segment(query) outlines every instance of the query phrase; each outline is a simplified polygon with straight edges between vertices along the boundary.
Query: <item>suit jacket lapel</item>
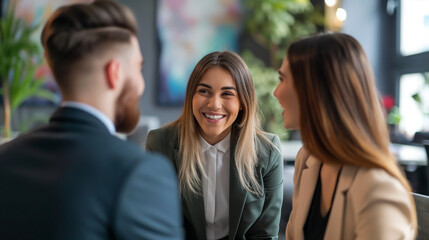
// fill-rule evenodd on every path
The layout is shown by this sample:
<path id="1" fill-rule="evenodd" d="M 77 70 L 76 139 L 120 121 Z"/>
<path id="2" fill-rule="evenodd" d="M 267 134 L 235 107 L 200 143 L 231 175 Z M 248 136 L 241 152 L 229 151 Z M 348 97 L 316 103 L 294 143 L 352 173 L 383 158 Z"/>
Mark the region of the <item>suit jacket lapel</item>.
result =
<path id="1" fill-rule="evenodd" d="M 304 225 L 307 218 L 308 213 L 309 209 L 314 193 L 317 182 L 318 177 L 321 164 L 320 161 L 316 160 L 313 156 L 310 155 L 306 162 L 306 165 L 302 172 L 301 180 L 299 188 L 300 188 L 300 192 L 297 201 L 300 204 L 297 204 L 297 212 L 296 225 L 300 230 L 295 232 L 296 234 L 296 239 L 304 239 L 303 230 Z M 306 178 L 305 182 L 301 181 Z"/>
<path id="2" fill-rule="evenodd" d="M 242 186 L 239 179 L 238 171 L 236 167 L 234 154 L 238 136 L 237 135 L 238 130 L 237 127 L 233 127 L 231 133 L 230 163 L 230 188 L 229 193 L 230 191 L 229 210 L 230 215 L 229 218 L 229 239 L 234 239 L 237 234 L 238 228 L 248 193 Z"/>
<path id="3" fill-rule="evenodd" d="M 353 181 L 358 169 L 357 167 L 349 165 L 345 165 L 341 171 L 341 174 L 338 183 L 330 215 L 326 229 L 324 239 L 342 239 L 342 233 L 344 216 L 345 212 L 346 202 L 347 193 Z"/>

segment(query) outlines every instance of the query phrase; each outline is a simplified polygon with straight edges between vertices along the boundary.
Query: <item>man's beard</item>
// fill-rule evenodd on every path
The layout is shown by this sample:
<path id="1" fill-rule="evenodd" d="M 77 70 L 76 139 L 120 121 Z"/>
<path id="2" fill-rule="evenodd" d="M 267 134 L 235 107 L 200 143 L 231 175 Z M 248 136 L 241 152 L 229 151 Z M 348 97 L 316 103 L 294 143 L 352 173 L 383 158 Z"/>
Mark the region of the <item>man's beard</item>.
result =
<path id="1" fill-rule="evenodd" d="M 130 81 L 127 81 L 124 86 L 123 90 L 118 98 L 116 106 L 115 123 L 116 131 L 122 133 L 131 133 L 135 128 L 139 122 L 140 114 L 139 104 L 140 96 L 136 93 L 136 89 L 132 85 Z"/>

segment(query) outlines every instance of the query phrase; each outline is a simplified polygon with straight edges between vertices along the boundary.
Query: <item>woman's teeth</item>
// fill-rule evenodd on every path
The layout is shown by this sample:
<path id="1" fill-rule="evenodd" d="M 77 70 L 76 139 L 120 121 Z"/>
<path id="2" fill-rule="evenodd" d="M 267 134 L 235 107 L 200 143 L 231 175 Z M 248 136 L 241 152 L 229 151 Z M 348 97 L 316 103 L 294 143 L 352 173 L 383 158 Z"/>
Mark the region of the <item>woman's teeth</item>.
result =
<path id="1" fill-rule="evenodd" d="M 220 119 L 224 117 L 223 115 L 215 115 L 203 114 L 208 118 L 214 120 L 216 120 Z"/>

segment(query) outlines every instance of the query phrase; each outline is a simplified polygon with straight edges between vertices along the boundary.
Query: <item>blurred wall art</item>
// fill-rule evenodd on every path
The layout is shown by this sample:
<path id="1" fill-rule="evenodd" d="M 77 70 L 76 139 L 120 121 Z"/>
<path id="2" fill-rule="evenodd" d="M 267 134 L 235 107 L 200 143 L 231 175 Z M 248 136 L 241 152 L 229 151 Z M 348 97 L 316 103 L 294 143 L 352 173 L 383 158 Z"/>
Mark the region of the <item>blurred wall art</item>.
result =
<path id="1" fill-rule="evenodd" d="M 183 105 L 186 90 L 186 86 L 190 75 L 197 62 L 204 56 L 213 51 L 222 51 L 226 50 L 237 51 L 242 8 L 239 0 L 159 0 L 157 7 L 157 28 L 160 45 L 159 68 L 159 73 L 157 93 L 157 104 L 165 106 L 179 106 Z"/>

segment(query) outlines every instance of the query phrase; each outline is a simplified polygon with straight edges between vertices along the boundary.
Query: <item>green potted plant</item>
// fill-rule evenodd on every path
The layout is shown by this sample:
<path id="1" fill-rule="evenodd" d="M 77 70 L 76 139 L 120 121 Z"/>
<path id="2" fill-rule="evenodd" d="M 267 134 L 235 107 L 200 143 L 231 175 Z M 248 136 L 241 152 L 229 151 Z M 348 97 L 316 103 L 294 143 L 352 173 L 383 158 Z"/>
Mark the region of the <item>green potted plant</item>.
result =
<path id="1" fill-rule="evenodd" d="M 259 106 L 260 112 L 261 125 L 264 130 L 277 134 L 281 139 L 286 140 L 289 136 L 288 132 L 284 129 L 282 115 L 280 114 L 282 111 L 281 107 L 278 103 L 276 98 L 273 95 L 273 90 L 278 83 L 278 72 L 270 67 L 266 67 L 264 63 L 259 59 L 254 56 L 249 50 L 245 50 L 242 54 L 242 56 L 248 66 L 254 82 L 257 97 Z"/>
<path id="2" fill-rule="evenodd" d="M 424 80 L 422 85 L 419 89 L 419 91 L 412 95 L 413 100 L 414 100 L 424 116 L 429 117 L 429 72 L 421 73 L 421 74 Z"/>
<path id="3" fill-rule="evenodd" d="M 53 100 L 54 96 L 51 92 L 42 88 L 43 79 L 35 77 L 35 72 L 42 62 L 42 56 L 40 48 L 37 42 L 32 39 L 32 36 L 40 24 L 30 25 L 24 22 L 24 20 L 15 17 L 15 7 L 12 6 L 7 9 L 5 16 L 0 19 L 0 81 L 1 87 L 0 92 L 3 102 L 3 138 L 11 138 L 11 118 L 13 113 L 20 105 L 23 102 L 30 97 L 35 96 Z"/>
<path id="4" fill-rule="evenodd" d="M 321 10 L 313 6 L 309 0 L 248 0 L 244 1 L 247 11 L 245 23 L 247 31 L 254 41 L 267 50 L 269 54 L 269 63 L 266 64 L 253 55 L 251 51 L 245 49 L 241 54 L 248 65 L 254 81 L 258 100 L 261 111 L 261 118 L 262 126 L 264 130 L 278 134 L 282 140 L 287 140 L 289 136 L 288 132 L 284 130 L 283 121 L 281 114 L 281 108 L 273 95 L 273 92 L 278 83 L 278 70 L 285 55 L 286 50 L 292 41 L 300 37 L 312 34 L 317 31 L 317 26 L 323 26 L 324 22 L 324 16 Z"/>

